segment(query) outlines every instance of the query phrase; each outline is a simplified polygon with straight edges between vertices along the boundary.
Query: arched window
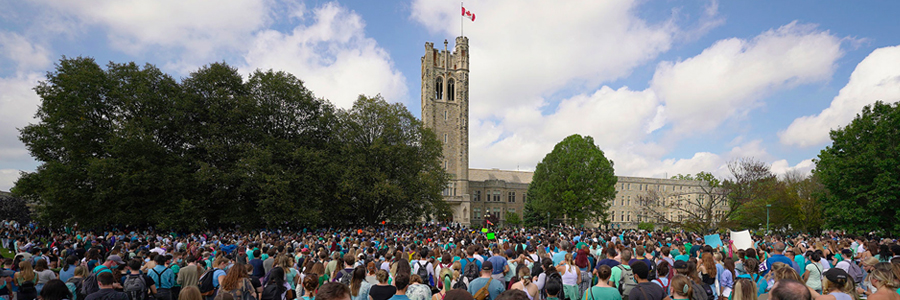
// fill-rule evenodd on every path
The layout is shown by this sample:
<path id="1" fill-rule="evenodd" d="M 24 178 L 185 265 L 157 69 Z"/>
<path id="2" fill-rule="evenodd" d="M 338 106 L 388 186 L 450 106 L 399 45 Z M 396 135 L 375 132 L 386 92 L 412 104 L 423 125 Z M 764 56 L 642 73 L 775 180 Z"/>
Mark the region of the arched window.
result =
<path id="1" fill-rule="evenodd" d="M 455 99 L 455 87 L 454 83 L 455 81 L 451 78 L 452 79 L 448 79 L 448 87 L 447 92 L 448 100 L 450 101 L 454 101 Z"/>
<path id="2" fill-rule="evenodd" d="M 443 84 L 442 79 L 441 77 L 437 77 L 435 81 L 435 99 L 438 100 L 442 99 L 443 93 Z"/>

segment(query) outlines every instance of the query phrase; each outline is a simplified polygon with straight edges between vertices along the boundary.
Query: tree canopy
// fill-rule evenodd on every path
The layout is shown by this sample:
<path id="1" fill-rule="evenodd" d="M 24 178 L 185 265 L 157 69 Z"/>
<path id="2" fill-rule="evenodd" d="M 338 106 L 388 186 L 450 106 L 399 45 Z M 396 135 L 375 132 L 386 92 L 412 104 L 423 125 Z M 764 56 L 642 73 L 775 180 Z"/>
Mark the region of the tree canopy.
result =
<path id="1" fill-rule="evenodd" d="M 437 202 L 448 177 L 440 168 L 439 141 L 400 104 L 389 104 L 380 97 L 360 97 L 352 109 L 339 110 L 326 100 L 317 98 L 294 75 L 270 70 L 252 72 L 245 80 L 236 69 L 220 62 L 204 66 L 179 82 L 152 65 L 109 63 L 104 70 L 91 58 L 63 58 L 35 89 L 42 100 L 36 116 L 39 121 L 20 130 L 20 137 L 34 158 L 41 163 L 35 172 L 25 174 L 16 182 L 13 193 L 37 204 L 40 219 L 50 225 L 78 223 L 86 227 L 117 225 L 153 225 L 164 228 L 192 229 L 235 225 L 281 227 L 315 226 L 336 221 L 373 224 L 377 221 L 408 222 L 442 209 Z M 333 203 L 358 203 L 350 209 Z"/>
<path id="2" fill-rule="evenodd" d="M 879 101 L 865 107 L 848 126 L 830 131 L 832 144 L 821 151 L 816 160 L 816 167 L 813 172 L 828 191 L 823 197 L 824 214 L 827 228 L 842 229 L 856 233 L 863 233 L 877 229 L 881 229 L 890 234 L 900 234 L 900 208 L 897 204 L 900 197 L 900 131 L 900 103 L 887 104 Z"/>
<path id="3" fill-rule="evenodd" d="M 614 187 L 618 178 L 614 175 L 613 162 L 605 157 L 603 152 L 594 142 L 592 137 L 575 134 L 566 138 L 555 146 L 553 150 L 538 163 L 528 190 L 528 198 L 525 221 L 531 226 L 541 225 L 546 222 L 545 214 L 549 212 L 552 218 L 568 218 L 570 224 L 583 224 L 587 221 L 596 222 L 607 222 L 609 202 L 616 194 Z"/>

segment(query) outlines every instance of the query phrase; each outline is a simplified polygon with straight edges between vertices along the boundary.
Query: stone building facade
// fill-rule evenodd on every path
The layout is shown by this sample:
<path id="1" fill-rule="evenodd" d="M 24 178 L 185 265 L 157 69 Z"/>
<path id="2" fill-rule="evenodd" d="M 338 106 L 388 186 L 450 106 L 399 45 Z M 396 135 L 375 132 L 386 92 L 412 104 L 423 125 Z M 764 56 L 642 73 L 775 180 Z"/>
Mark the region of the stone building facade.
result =
<path id="1" fill-rule="evenodd" d="M 450 203 L 454 221 L 469 225 L 471 212 L 470 208 L 468 150 L 468 114 L 469 100 L 468 93 L 469 71 L 468 41 L 466 37 L 457 37 L 452 53 L 448 48 L 448 41 L 444 40 L 444 50 L 435 49 L 433 43 L 425 43 L 425 52 L 421 60 L 422 81 L 421 90 L 422 119 L 424 126 L 432 129 L 443 144 L 443 153 L 442 166 L 452 176 L 449 185 L 443 192 L 444 200 Z"/>
<path id="2" fill-rule="evenodd" d="M 468 37 L 457 37 L 452 51 L 448 50 L 449 43 L 445 39 L 443 50 L 434 48 L 434 43 L 425 42 L 425 52 L 421 60 L 421 102 L 423 124 L 434 131 L 443 144 L 443 166 L 451 176 L 451 181 L 443 193 L 445 201 L 449 202 L 453 215 L 453 221 L 467 225 L 484 224 L 484 217 L 488 214 L 496 216 L 501 222 L 505 221 L 508 213 L 515 213 L 521 218 L 524 214 L 524 205 L 527 198 L 527 190 L 534 172 L 491 169 L 473 169 L 468 166 L 469 108 L 469 54 Z M 610 226 L 618 228 L 634 228 L 643 220 L 637 198 L 651 190 L 666 191 L 679 191 L 674 200 L 700 197 L 702 182 L 666 179 L 619 176 L 616 186 L 617 194 L 610 208 Z"/>

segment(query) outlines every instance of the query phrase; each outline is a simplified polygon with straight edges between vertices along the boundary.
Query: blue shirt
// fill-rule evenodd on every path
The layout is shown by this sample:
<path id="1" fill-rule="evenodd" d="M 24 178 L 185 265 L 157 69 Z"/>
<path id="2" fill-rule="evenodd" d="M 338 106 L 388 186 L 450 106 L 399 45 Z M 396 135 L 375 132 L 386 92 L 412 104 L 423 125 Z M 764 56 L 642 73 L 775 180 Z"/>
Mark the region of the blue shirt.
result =
<path id="1" fill-rule="evenodd" d="M 148 276 L 156 282 L 158 288 L 166 289 L 170 289 L 174 286 L 176 282 L 176 278 L 173 270 L 162 265 L 158 265 L 152 269 L 148 272 Z"/>
<path id="2" fill-rule="evenodd" d="M 558 265 L 565 259 L 565 255 L 569 253 L 565 251 L 561 251 L 561 252 L 554 254 L 552 258 L 553 262 L 553 265 L 556 266 Z"/>
<path id="3" fill-rule="evenodd" d="M 218 278 L 221 276 L 225 276 L 226 275 L 226 271 L 219 269 L 215 269 L 214 273 L 213 274 L 213 286 L 215 287 L 219 287 L 219 282 Z"/>
<path id="4" fill-rule="evenodd" d="M 797 273 L 800 274 L 799 266 L 789 258 L 783 255 L 779 254 L 774 254 L 766 260 L 766 264 L 767 270 L 761 275 L 766 275 L 771 269 L 773 264 L 777 262 L 781 262 L 794 268 Z"/>
<path id="5" fill-rule="evenodd" d="M 600 269 L 600 266 L 605 265 L 609 267 L 611 269 L 620 264 L 620 262 L 613 259 L 607 259 L 609 258 L 601 260 L 596 264 L 596 268 Z"/>
<path id="6" fill-rule="evenodd" d="M 410 300 L 410 298 L 408 296 L 404 295 L 398 295 L 396 294 L 387 300 Z"/>
<path id="7" fill-rule="evenodd" d="M 503 273 L 503 270 L 506 265 L 507 267 L 507 259 L 499 255 L 495 255 L 487 259 L 492 263 L 493 266 L 492 275 L 501 274 Z"/>
<path id="8" fill-rule="evenodd" d="M 490 285 L 488 288 L 489 295 L 484 300 L 492 300 L 497 298 L 505 289 L 502 283 L 498 280 L 490 280 Z M 484 277 L 480 277 L 475 279 L 469 284 L 467 289 L 470 294 L 474 295 L 483 287 L 488 283 L 489 279 Z"/>
<path id="9" fill-rule="evenodd" d="M 479 260 L 473 257 L 474 258 L 465 258 L 460 260 L 461 268 L 462 272 L 465 272 L 465 268 L 467 263 L 469 263 L 470 260 L 475 263 L 476 263 L 478 272 L 480 272 L 482 264 Z"/>

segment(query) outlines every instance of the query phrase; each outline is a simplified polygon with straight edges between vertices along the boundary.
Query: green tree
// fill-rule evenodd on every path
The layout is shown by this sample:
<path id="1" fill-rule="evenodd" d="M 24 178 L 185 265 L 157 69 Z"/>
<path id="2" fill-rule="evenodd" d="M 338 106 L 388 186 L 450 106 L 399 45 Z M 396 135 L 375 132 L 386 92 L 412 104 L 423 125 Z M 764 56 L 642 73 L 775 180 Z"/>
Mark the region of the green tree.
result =
<path id="1" fill-rule="evenodd" d="M 444 217 L 449 213 L 447 204 L 442 200 L 441 191 L 448 185 L 449 177 L 440 164 L 442 147 L 435 134 L 418 120 L 401 103 L 389 104 L 379 95 L 375 97 L 360 96 L 352 108 L 338 112 L 341 124 L 337 137 L 341 145 L 342 172 L 336 202 L 329 204 L 339 215 L 346 216 L 345 222 L 371 224 L 385 220 L 395 223 L 405 223 Z"/>
<path id="2" fill-rule="evenodd" d="M 889 104 L 879 101 L 865 107 L 849 125 L 830 132 L 832 144 L 821 151 L 817 158 L 814 173 L 828 192 L 822 199 L 826 228 L 841 229 L 856 233 L 861 233 L 880 229 L 891 235 L 900 234 L 900 207 L 896 204 L 900 196 L 900 174 L 898 170 L 900 163 L 900 103 Z"/>
<path id="3" fill-rule="evenodd" d="M 24 199 L 12 196 L 11 194 L 4 192 L 0 192 L 0 215 L 5 220 L 13 220 L 22 224 L 26 224 L 32 220 L 31 210 Z"/>
<path id="4" fill-rule="evenodd" d="M 513 212 L 507 212 L 506 215 L 506 221 L 505 219 L 506 224 L 514 226 L 518 226 L 522 224 L 522 220 L 517 213 Z"/>
<path id="5" fill-rule="evenodd" d="M 546 155 L 536 167 L 532 182 L 528 189 L 528 207 L 525 214 L 532 214 L 527 218 L 533 220 L 548 212 L 554 217 L 567 217 L 570 224 L 583 224 L 587 221 L 596 222 L 605 222 L 608 216 L 609 201 L 615 197 L 614 186 L 618 178 L 614 175 L 613 162 L 605 157 L 603 151 L 595 144 L 592 137 L 575 134 L 566 138 L 555 146 L 552 152 Z"/>
<path id="6" fill-rule="evenodd" d="M 40 221 L 51 226 L 79 223 L 84 229 L 120 225 L 142 225 L 189 230 L 240 225 L 248 227 L 266 226 L 276 228 L 360 223 L 373 224 L 384 219 L 397 223 L 417 221 L 449 213 L 440 195 L 449 178 L 440 166 L 441 144 L 400 104 L 389 104 L 382 99 L 361 97 L 350 110 L 337 110 L 327 100 L 316 98 L 298 78 L 283 72 L 255 71 L 245 80 L 236 69 L 221 62 L 204 66 L 178 82 L 151 65 L 109 63 L 104 70 L 92 58 L 63 58 L 35 89 L 42 100 L 37 114 L 38 122 L 20 130 L 20 138 L 40 164 L 35 172 L 23 174 L 11 192 L 37 205 Z"/>

